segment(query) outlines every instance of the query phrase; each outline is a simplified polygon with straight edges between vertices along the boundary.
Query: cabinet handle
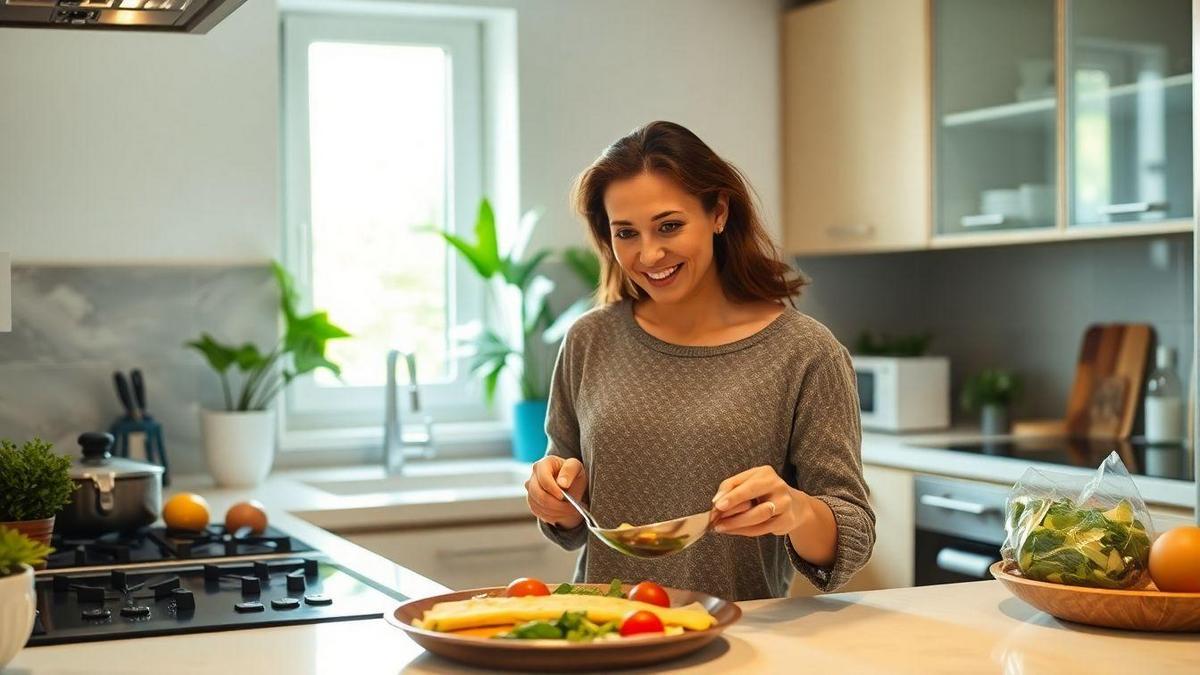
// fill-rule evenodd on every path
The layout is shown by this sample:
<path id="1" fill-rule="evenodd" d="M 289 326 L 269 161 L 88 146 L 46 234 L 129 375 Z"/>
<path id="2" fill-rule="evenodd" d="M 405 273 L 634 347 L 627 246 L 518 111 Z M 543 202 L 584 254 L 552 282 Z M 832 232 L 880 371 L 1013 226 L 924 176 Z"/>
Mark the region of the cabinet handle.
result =
<path id="1" fill-rule="evenodd" d="M 981 515 L 991 510 L 988 506 L 974 502 L 967 501 L 944 497 L 936 495 L 926 494 L 919 497 L 919 503 L 924 505 L 942 509 L 966 513 L 974 515 Z"/>
<path id="2" fill-rule="evenodd" d="M 449 550 L 443 549 L 435 551 L 435 557 L 445 560 L 480 557 L 495 555 L 506 555 L 523 554 L 533 556 L 540 556 L 545 552 L 546 544 L 528 544 L 500 547 Z"/>
<path id="3" fill-rule="evenodd" d="M 963 227 L 971 227 L 992 226 L 1003 225 L 1006 221 L 1004 214 L 978 214 L 976 215 L 968 215 L 961 218 L 960 222 Z"/>
<path id="4" fill-rule="evenodd" d="M 845 225 L 830 226 L 826 228 L 826 233 L 831 237 L 844 239 L 849 238 L 865 238 L 874 236 L 875 228 L 873 225 L 861 224 Z"/>
<path id="5" fill-rule="evenodd" d="M 1163 211 L 1167 210 L 1168 204 L 1164 202 L 1129 202 L 1131 203 L 1111 204 L 1099 207 L 1098 212 L 1103 215 L 1117 215 L 1132 214 Z"/>
<path id="6" fill-rule="evenodd" d="M 996 559 L 983 555 L 951 548 L 943 548 L 938 551 L 936 558 L 936 565 L 943 570 L 974 578 L 987 578 L 989 568 Z"/>

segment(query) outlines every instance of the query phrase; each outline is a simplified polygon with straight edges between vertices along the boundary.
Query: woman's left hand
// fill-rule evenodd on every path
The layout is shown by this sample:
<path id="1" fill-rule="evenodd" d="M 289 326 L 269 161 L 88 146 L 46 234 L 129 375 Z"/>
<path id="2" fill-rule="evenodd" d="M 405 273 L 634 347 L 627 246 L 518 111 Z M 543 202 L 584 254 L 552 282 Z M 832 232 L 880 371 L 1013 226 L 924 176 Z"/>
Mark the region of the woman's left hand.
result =
<path id="1" fill-rule="evenodd" d="M 713 499 L 714 505 L 720 515 L 715 528 L 717 532 L 745 536 L 759 536 L 767 534 L 788 535 L 806 522 L 805 514 L 811 511 L 806 494 L 789 486 L 771 467 L 764 465 L 747 470 L 723 481 Z"/>

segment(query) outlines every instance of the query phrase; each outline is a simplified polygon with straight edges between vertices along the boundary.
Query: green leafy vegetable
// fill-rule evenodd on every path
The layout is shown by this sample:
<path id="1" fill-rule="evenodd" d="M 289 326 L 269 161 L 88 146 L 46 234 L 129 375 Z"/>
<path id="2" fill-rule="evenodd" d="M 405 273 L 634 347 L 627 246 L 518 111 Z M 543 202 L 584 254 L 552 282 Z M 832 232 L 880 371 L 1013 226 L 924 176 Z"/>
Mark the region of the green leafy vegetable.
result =
<path id="1" fill-rule="evenodd" d="M 567 583 L 560 583 L 551 593 L 557 595 L 566 594 L 585 595 L 615 597 L 619 598 L 624 596 L 622 589 L 622 582 L 618 579 L 614 578 L 610 583 L 609 587 L 606 592 L 593 586 L 581 585 L 574 585 Z"/>
<path id="2" fill-rule="evenodd" d="M 1073 585 L 1109 588 L 1122 588 L 1135 584 L 1147 568 L 1150 544 L 1149 537 L 1142 523 L 1135 518 L 1132 503 L 1123 499 L 1110 510 L 1078 507 L 1069 500 L 1016 499 L 1010 504 L 1008 516 L 1010 531 L 1027 532 L 1015 558 L 1022 575 L 1037 580 Z"/>
<path id="3" fill-rule="evenodd" d="M 554 622 L 544 621 L 532 621 L 516 626 L 510 631 L 496 635 L 495 639 L 565 639 L 572 642 L 589 642 L 597 638 L 614 633 L 620 628 L 616 621 L 598 624 L 588 619 L 585 612 L 566 612 Z M 562 583 L 559 589 L 567 585 Z"/>

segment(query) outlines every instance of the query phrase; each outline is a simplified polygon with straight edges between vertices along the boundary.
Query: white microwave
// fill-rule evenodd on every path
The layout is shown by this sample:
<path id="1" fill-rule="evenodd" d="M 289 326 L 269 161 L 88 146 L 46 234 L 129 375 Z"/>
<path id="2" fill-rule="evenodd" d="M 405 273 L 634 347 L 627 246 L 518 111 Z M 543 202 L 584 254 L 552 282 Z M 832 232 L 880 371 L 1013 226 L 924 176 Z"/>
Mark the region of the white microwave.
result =
<path id="1" fill-rule="evenodd" d="M 949 395 L 950 383 L 949 360 L 945 357 L 883 357 L 854 355 L 852 359 L 856 377 L 862 428 L 868 430 L 894 432 L 948 428 L 950 421 L 950 406 Z"/>

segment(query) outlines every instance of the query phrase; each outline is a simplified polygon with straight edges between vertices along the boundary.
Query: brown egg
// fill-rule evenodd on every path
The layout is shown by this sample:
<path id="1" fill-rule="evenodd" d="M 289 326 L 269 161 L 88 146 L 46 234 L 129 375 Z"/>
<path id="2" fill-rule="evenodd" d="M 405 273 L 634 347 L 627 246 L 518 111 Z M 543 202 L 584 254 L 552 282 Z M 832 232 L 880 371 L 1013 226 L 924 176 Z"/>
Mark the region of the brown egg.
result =
<path id="1" fill-rule="evenodd" d="M 254 499 L 237 503 L 230 507 L 225 516 L 225 527 L 227 532 L 232 533 L 243 527 L 250 527 L 253 534 L 262 534 L 267 527 L 268 519 L 265 507 L 260 501 Z"/>
<path id="2" fill-rule="evenodd" d="M 1149 558 L 1149 569 L 1151 577 L 1160 591 L 1200 593 L 1200 527 L 1192 526 L 1178 526 L 1160 535 L 1152 545 Z"/>

